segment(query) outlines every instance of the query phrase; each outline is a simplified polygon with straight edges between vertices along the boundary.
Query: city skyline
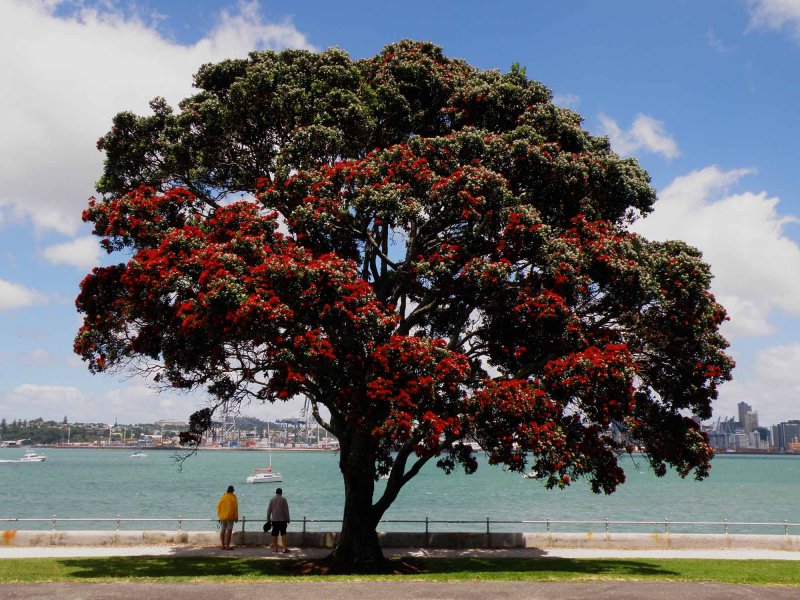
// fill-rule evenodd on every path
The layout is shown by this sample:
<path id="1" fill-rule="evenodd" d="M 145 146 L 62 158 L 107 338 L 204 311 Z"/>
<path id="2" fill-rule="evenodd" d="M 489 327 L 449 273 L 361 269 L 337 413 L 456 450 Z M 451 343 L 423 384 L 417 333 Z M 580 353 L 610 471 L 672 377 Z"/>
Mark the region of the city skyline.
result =
<path id="1" fill-rule="evenodd" d="M 3 98 L 4 147 L 0 209 L 0 414 L 28 419 L 67 412 L 84 421 L 184 418 L 203 404 L 203 394 L 156 393 L 143 380 L 117 375 L 91 376 L 70 348 L 80 321 L 73 305 L 78 283 L 91 268 L 106 260 L 79 217 L 101 169 L 102 156 L 93 146 L 120 110 L 148 113 L 147 101 L 160 94 L 173 105 L 191 92 L 191 76 L 202 63 L 243 56 L 251 49 L 342 47 L 355 58 L 373 55 L 385 44 L 403 38 L 427 39 L 480 68 L 508 70 L 514 61 L 553 90 L 556 103 L 580 112 L 590 133 L 608 136 L 618 154 L 634 156 L 649 172 L 660 197 L 652 216 L 636 224 L 636 230 L 653 239 L 681 238 L 701 249 L 715 276 L 713 290 L 732 317 L 723 329 L 738 365 L 732 382 L 722 386 L 714 417 L 735 414 L 738 402 L 756 405 L 762 422 L 778 423 L 794 418 L 800 385 L 798 323 L 800 297 L 800 199 L 792 132 L 800 125 L 794 106 L 797 84 L 788 77 L 800 53 L 800 7 L 755 0 L 722 4 L 645 6 L 629 1 L 600 6 L 587 1 L 558 6 L 405 3 L 403 8 L 354 2 L 344 7 L 312 1 L 288 10 L 265 2 L 170 3 L 163 0 L 97 2 L 0 0 L 1 43 L 10 59 L 0 68 L 12 93 Z M 297 402 L 244 409 L 258 418 L 297 416 L 303 403 Z"/>

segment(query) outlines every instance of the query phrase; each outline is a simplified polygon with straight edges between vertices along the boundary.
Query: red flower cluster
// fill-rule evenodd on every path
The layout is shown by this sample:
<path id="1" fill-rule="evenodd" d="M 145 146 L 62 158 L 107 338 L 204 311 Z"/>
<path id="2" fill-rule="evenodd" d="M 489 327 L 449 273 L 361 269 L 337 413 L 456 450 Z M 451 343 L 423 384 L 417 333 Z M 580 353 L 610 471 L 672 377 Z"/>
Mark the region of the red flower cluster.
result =
<path id="1" fill-rule="evenodd" d="M 373 375 L 367 386 L 367 395 L 376 410 L 385 412 L 386 416 L 372 432 L 376 439 L 390 440 L 387 448 L 413 440 L 415 452 L 420 456 L 438 455 L 444 447 L 441 443 L 446 439 L 452 442 L 462 437 L 465 416 L 461 410 L 466 394 L 465 382 L 470 373 L 470 368 L 464 356 L 447 350 L 442 340 L 427 340 L 414 337 L 393 336 L 388 343 L 377 348 L 373 355 Z"/>

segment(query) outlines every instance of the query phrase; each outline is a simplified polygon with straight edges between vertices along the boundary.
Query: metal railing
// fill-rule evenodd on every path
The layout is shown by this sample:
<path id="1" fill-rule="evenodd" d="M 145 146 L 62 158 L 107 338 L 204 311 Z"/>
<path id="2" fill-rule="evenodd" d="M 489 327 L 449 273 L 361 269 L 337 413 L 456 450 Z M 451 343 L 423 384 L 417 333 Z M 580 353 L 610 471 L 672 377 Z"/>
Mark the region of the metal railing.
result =
<path id="1" fill-rule="evenodd" d="M 598 526 L 606 533 L 626 533 L 622 531 L 625 527 L 650 528 L 666 534 L 677 528 L 722 530 L 720 533 L 729 534 L 732 528 L 747 528 L 780 529 L 784 535 L 789 535 L 792 528 L 796 530 L 800 529 L 800 523 L 785 521 L 768 521 L 756 522 L 723 520 L 719 521 L 685 521 L 664 519 L 658 520 L 614 520 L 610 519 L 588 520 L 539 519 L 519 520 L 493 520 L 489 518 L 482 520 L 440 520 L 427 518 L 423 519 L 393 519 L 381 520 L 379 524 L 400 525 L 411 525 L 416 532 L 424 528 L 426 536 L 432 533 L 432 526 L 445 526 L 449 529 L 453 525 L 479 526 L 487 534 L 504 532 L 501 526 L 538 526 L 550 535 L 556 527 L 564 534 L 570 531 L 563 526 L 572 527 L 574 533 L 576 528 L 589 526 L 593 528 Z M 0 518 L 0 526 L 4 523 L 22 524 L 27 523 L 33 524 L 48 523 L 51 531 L 55 532 L 60 523 L 113 523 L 116 531 L 122 530 L 123 524 L 134 523 L 172 523 L 177 525 L 177 531 L 182 533 L 185 523 L 206 523 L 210 525 L 218 523 L 218 519 L 178 517 L 174 518 L 127 518 L 118 514 L 114 517 L 84 517 L 78 518 L 53 516 L 44 518 Z M 305 516 L 301 520 L 303 534 L 322 530 L 308 528 L 324 524 L 333 524 L 337 530 L 343 521 L 339 519 L 310 519 Z M 264 522 L 264 518 L 248 520 L 244 515 L 240 520 L 241 531 L 246 532 L 248 523 L 252 527 L 250 531 L 259 530 Z"/>

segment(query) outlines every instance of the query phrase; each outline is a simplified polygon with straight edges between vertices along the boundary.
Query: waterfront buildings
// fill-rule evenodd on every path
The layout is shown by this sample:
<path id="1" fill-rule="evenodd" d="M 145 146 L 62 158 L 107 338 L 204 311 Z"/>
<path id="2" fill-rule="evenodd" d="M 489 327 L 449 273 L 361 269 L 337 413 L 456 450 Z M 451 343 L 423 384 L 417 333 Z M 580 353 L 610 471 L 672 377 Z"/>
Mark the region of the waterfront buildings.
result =
<path id="1" fill-rule="evenodd" d="M 727 452 L 755 452 L 800 453 L 800 420 L 791 420 L 779 423 L 770 427 L 763 427 L 759 425 L 758 414 L 751 405 L 745 402 L 740 402 L 737 407 L 738 420 L 733 417 L 717 418 L 716 422 L 703 427 L 709 438 L 709 442 L 715 450 Z"/>
<path id="2" fill-rule="evenodd" d="M 773 444 L 777 451 L 798 453 L 796 452 L 800 452 L 800 420 L 789 420 L 775 425 L 771 428 Z"/>

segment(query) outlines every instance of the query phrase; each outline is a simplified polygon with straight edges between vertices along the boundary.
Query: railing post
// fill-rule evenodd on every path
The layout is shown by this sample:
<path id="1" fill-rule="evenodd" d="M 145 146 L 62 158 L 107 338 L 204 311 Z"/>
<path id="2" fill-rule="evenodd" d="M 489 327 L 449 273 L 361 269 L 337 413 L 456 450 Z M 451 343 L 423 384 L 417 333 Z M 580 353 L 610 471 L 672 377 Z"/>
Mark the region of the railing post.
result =
<path id="1" fill-rule="evenodd" d="M 302 535 L 302 545 L 305 546 L 306 544 L 307 518 L 304 514 L 303 518 Z"/>
<path id="2" fill-rule="evenodd" d="M 246 518 L 243 514 L 242 521 L 242 532 L 244 535 L 245 530 Z"/>
<path id="3" fill-rule="evenodd" d="M 669 523 L 668 519 L 665 518 L 664 521 L 664 530 L 665 534 L 668 534 L 669 532 Z"/>
<path id="4" fill-rule="evenodd" d="M 486 528 L 487 544 L 487 548 L 491 548 L 490 526 L 490 519 L 488 516 L 486 519 Z"/>
<path id="5" fill-rule="evenodd" d="M 546 531 L 549 535 L 551 531 L 550 521 L 550 517 L 547 517 L 546 522 Z"/>
<path id="6" fill-rule="evenodd" d="M 727 534 L 728 534 L 728 521 L 726 517 L 723 521 L 724 527 L 724 533 Z"/>
<path id="7" fill-rule="evenodd" d="M 609 520 L 607 517 L 605 520 L 605 533 L 608 534 L 609 532 Z"/>
<path id="8" fill-rule="evenodd" d="M 429 518 L 430 517 L 426 516 L 425 521 L 425 543 L 426 547 L 430 546 L 429 524 Z"/>
<path id="9" fill-rule="evenodd" d="M 178 531 L 179 533 L 182 532 L 182 515 L 179 515 L 178 520 Z"/>
<path id="10" fill-rule="evenodd" d="M 56 526 L 56 517 L 55 513 L 52 517 L 51 527 L 51 531 L 53 531 L 54 533 Z"/>
<path id="11" fill-rule="evenodd" d="M 117 514 L 116 517 L 116 531 L 119 532 L 120 528 L 120 514 Z"/>
<path id="12" fill-rule="evenodd" d="M 788 537 L 789 531 L 788 532 L 789 525 L 787 520 L 786 520 L 784 521 L 784 525 L 785 535 L 787 535 Z"/>

